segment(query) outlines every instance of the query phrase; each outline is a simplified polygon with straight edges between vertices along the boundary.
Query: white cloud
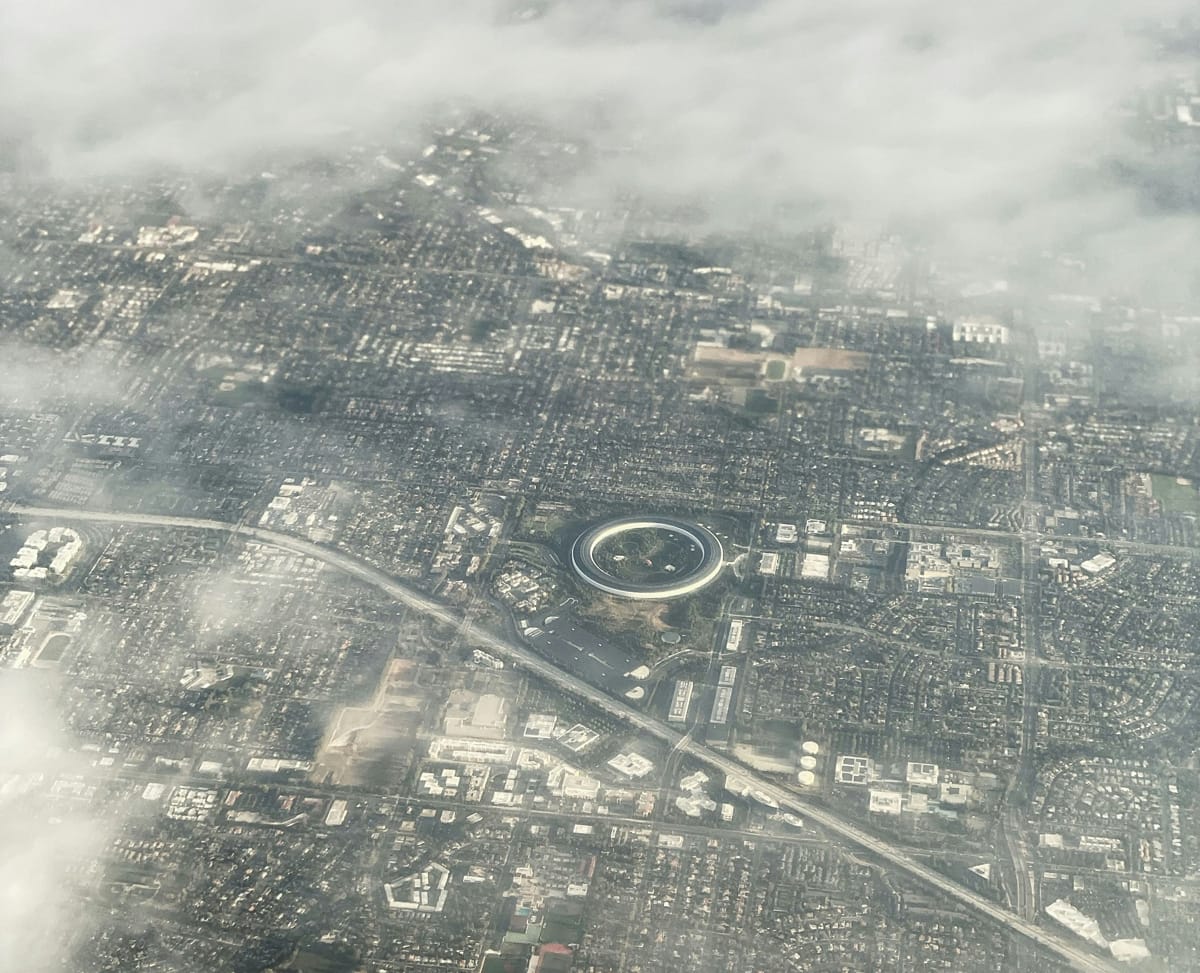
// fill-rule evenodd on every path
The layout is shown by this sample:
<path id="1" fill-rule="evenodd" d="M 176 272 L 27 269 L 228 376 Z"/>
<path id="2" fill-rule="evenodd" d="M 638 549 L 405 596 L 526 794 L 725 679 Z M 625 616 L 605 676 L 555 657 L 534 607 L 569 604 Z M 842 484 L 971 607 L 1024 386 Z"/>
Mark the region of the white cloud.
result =
<path id="1" fill-rule="evenodd" d="M 109 362 L 94 357 L 49 350 L 9 337 L 0 337 L 0 403 L 34 409 L 64 401 L 79 404 L 117 403 L 128 388 L 127 376 Z"/>
<path id="2" fill-rule="evenodd" d="M 82 810 L 66 811 L 56 806 L 52 816 L 44 800 L 46 789 L 56 776 L 74 769 L 71 756 L 65 751 L 54 698 L 40 673 L 0 670 L 0 969 L 38 973 L 61 968 L 60 958 L 74 936 L 84 931 L 83 917 L 72 879 L 100 854 L 107 836 L 106 823 Z"/>
<path id="3" fill-rule="evenodd" d="M 267 157 L 411 138 L 450 105 L 535 115 L 629 152 L 603 153 L 575 188 L 594 197 L 621 188 L 703 198 L 715 220 L 746 226 L 784 205 L 813 217 L 920 223 L 971 252 L 1027 250 L 1066 243 L 1119 271 L 1113 285 L 1159 278 L 1198 242 L 1194 227 L 1147 213 L 1133 188 L 1095 175 L 1105 159 L 1149 165 L 1115 109 L 1138 85 L 1172 69 L 1133 23 L 1173 20 L 1188 9 L 1182 0 L 1125 0 L 965 4 L 943 0 L 658 0 L 576 0 L 525 5 L 543 13 L 527 16 L 520 0 L 360 0 L 337 4 L 306 0 L 180 0 L 176 3 L 49 1 L 9 5 L 0 37 L 0 121 L 36 149 L 27 155 L 61 177 L 101 173 L 126 178 L 159 166 L 240 171 Z M 1160 153 L 1155 163 L 1182 185 L 1174 157 Z M 1167 285 L 1191 284 L 1176 270 Z"/>
<path id="4" fill-rule="evenodd" d="M 0 55 L 5 110 L 23 119 L 57 169 L 122 167 L 139 160 L 219 163 L 264 149 L 386 135 L 393 126 L 411 124 L 437 103 L 458 102 L 543 111 L 565 118 L 581 105 L 604 99 L 617 129 L 654 149 L 653 179 L 708 189 L 754 175 L 764 193 L 801 189 L 823 196 L 861 195 L 898 202 L 916 196 L 956 204 L 977 199 L 983 187 L 1017 192 L 1014 179 L 1042 181 L 1112 132 L 1106 111 L 1154 66 L 1150 51 L 1125 28 L 1129 18 L 1149 13 L 1144 2 L 960 4 L 939 0 L 775 0 L 726 7 L 724 16 L 699 20 L 653 4 L 599 0 L 557 4 L 546 16 L 523 21 L 484 1 L 322 4 L 310 0 L 163 4 L 132 0 L 115 5 L 51 0 L 8 10 Z"/>

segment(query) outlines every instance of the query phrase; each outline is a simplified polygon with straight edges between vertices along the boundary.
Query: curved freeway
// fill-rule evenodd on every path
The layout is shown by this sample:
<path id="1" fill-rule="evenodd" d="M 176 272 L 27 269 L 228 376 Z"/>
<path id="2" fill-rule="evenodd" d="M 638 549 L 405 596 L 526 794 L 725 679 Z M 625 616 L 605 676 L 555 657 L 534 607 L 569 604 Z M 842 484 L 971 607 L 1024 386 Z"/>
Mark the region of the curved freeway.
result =
<path id="1" fill-rule="evenodd" d="M 584 698 L 597 707 L 680 750 L 724 774 L 754 781 L 756 790 L 778 802 L 781 808 L 804 816 L 809 821 L 936 889 L 979 915 L 1000 923 L 1060 957 L 1075 969 L 1087 973 L 1115 973 L 1118 967 L 1077 941 L 1035 923 L 961 885 L 888 842 L 847 821 L 828 809 L 814 805 L 729 757 L 698 743 L 666 724 L 623 703 L 548 662 L 523 645 L 462 617 L 456 610 L 400 582 L 384 572 L 342 551 L 270 530 L 215 520 L 150 514 L 90 511 L 65 508 L 27 506 L 11 503 L 0 510 L 19 516 L 73 521 L 206 530 L 247 537 L 321 561 L 380 590 L 402 604 L 454 627 L 490 652 L 519 665 L 560 688 Z"/>

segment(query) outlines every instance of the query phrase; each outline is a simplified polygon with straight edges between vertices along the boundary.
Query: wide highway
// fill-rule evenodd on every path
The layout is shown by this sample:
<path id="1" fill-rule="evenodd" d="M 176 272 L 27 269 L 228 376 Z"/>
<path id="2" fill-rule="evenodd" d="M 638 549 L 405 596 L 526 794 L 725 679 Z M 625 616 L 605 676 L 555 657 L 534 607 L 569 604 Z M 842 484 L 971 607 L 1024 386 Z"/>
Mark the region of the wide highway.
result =
<path id="1" fill-rule="evenodd" d="M 262 528 L 216 520 L 140 513 L 110 512 L 10 504 L 0 507 L 0 511 L 29 518 L 214 531 L 245 537 L 318 560 L 380 590 L 401 604 L 460 630 L 462 634 L 486 650 L 532 672 L 539 677 L 579 697 L 723 773 L 749 780 L 758 792 L 831 833 L 930 886 L 978 914 L 1003 925 L 1059 956 L 1075 969 L 1089 973 L 1114 973 L 1119 967 L 1074 938 L 1040 926 L 943 875 L 896 846 L 846 820 L 829 809 L 814 805 L 728 756 L 686 737 L 675 729 L 605 693 L 549 662 L 521 643 L 464 618 L 458 610 L 400 582 L 393 577 L 346 552 Z"/>

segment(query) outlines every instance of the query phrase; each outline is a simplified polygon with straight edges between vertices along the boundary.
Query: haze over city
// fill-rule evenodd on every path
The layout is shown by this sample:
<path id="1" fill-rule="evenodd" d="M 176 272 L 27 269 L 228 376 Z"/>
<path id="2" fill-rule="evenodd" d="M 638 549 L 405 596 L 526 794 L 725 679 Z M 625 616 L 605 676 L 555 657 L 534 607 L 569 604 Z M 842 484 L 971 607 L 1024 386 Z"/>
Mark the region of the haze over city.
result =
<path id="1" fill-rule="evenodd" d="M 0 970 L 267 973 L 799 973 L 803 971 L 1181 971 L 1200 969 L 1200 646 L 1196 639 L 1200 500 L 1199 31 L 1180 2 L 973 6 L 934 1 L 581 2 L 89 4 L 52 0 L 0 15 Z"/>

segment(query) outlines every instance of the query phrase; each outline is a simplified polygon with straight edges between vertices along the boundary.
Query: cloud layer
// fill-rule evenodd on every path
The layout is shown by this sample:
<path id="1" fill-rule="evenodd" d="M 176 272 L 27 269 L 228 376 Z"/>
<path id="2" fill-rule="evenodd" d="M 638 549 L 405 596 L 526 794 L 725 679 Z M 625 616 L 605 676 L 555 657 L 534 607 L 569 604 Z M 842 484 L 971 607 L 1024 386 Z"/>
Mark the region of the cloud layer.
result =
<path id="1" fill-rule="evenodd" d="M 56 775 L 79 769 L 65 749 L 54 697 L 38 673 L 0 670 L 0 968 L 37 973 L 61 968 L 61 956 L 74 936 L 86 933 L 73 881 L 100 854 L 107 836 L 106 824 L 83 810 L 70 810 L 45 804 L 46 790 Z"/>
<path id="2" fill-rule="evenodd" d="M 622 151 L 588 174 L 591 185 L 702 196 L 719 216 L 748 223 L 785 206 L 842 218 L 920 220 L 982 241 L 1000 229 L 1031 241 L 1075 226 L 1090 234 L 1122 232 L 1140 216 L 1128 190 L 1080 181 L 1100 158 L 1134 155 L 1113 109 L 1138 85 L 1166 70 L 1149 42 L 1130 27 L 1135 17 L 1171 19 L 1184 8 L 1178 0 L 1046 3 L 1020 0 L 998 5 L 958 4 L 943 0 L 762 0 L 658 3 L 600 0 L 530 6 L 492 0 L 320 3 L 315 0 L 92 4 L 76 0 L 49 0 L 35 5 L 10 5 L 0 43 L 0 119 L 54 174 L 126 174 L 161 165 L 218 170 L 245 166 L 270 155 L 410 137 L 446 106 L 468 106 L 539 116 Z"/>

